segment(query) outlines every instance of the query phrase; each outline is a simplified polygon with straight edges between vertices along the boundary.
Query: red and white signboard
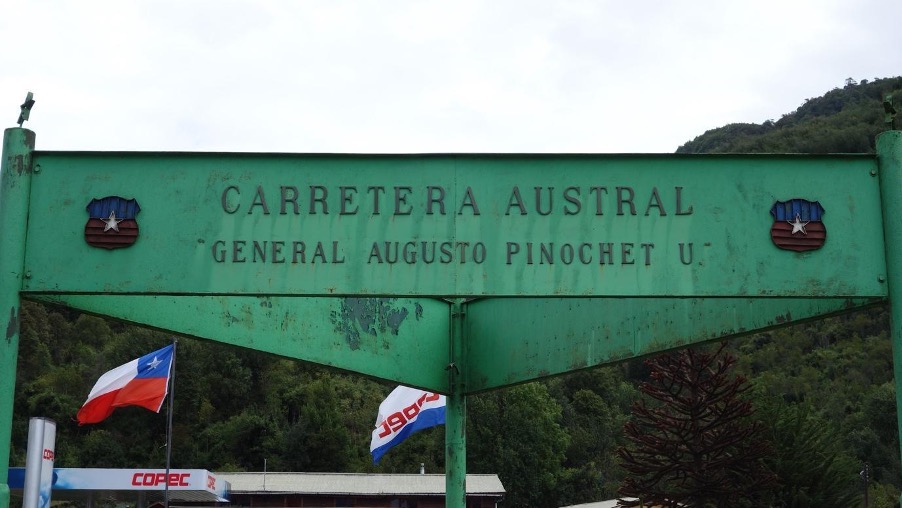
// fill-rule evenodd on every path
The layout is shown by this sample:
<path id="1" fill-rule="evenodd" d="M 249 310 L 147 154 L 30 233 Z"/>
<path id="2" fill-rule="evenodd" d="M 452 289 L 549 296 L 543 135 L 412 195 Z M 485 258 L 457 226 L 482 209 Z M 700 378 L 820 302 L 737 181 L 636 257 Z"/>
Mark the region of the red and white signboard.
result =
<path id="1" fill-rule="evenodd" d="M 170 491 L 204 491 L 216 496 L 220 502 L 228 501 L 229 483 L 224 481 L 218 481 L 215 475 L 207 470 L 191 469 L 172 469 L 167 473 L 165 469 L 114 469 L 92 468 L 54 468 L 52 489 L 58 490 L 135 491 L 161 491 L 166 489 L 167 483 Z M 10 468 L 10 488 L 15 489 L 16 485 L 16 468 Z"/>

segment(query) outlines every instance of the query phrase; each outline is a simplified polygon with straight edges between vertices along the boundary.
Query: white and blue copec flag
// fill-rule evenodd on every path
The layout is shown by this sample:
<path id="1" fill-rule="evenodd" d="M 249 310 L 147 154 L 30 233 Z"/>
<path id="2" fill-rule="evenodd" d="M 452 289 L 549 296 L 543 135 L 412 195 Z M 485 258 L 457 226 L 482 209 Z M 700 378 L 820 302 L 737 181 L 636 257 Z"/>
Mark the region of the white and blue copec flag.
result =
<path id="1" fill-rule="evenodd" d="M 445 423 L 445 414 L 446 398 L 442 395 L 404 386 L 397 386 L 380 405 L 375 428 L 372 434 L 371 448 L 374 464 L 378 464 L 381 457 L 391 448 L 397 445 L 413 433 L 420 430 Z"/>

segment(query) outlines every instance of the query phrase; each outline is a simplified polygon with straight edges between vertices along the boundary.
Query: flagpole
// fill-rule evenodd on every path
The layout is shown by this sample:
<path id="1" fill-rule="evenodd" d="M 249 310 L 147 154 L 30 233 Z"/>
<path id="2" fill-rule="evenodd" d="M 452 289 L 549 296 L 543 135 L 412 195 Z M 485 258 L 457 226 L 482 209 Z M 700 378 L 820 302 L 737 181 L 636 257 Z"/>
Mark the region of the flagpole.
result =
<path id="1" fill-rule="evenodd" d="M 164 508 L 169 508 L 169 484 L 171 461 L 172 427 L 174 391 L 175 368 L 177 339 L 173 338 L 172 345 L 173 345 L 169 379 L 169 393 L 167 425 L 166 460 L 166 478 L 164 490 Z"/>

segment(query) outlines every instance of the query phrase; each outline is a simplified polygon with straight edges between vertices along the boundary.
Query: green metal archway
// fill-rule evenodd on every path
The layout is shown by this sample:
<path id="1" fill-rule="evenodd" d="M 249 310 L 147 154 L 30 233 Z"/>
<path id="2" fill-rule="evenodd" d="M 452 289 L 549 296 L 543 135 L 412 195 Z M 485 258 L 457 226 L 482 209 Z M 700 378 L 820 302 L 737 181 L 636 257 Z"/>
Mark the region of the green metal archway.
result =
<path id="1" fill-rule="evenodd" d="M 18 127 L 5 130 L 0 178 L 0 301 L 6 340 L 0 342 L 0 443 L 9 443 L 18 342 L 20 298 L 51 302 L 193 337 L 224 342 L 448 394 L 446 457 L 448 507 L 465 506 L 465 425 L 466 395 L 700 342 L 740 335 L 891 300 L 896 380 L 900 379 L 902 258 L 892 247 L 902 243 L 902 131 L 881 134 L 876 155 L 705 155 L 347 155 L 35 152 L 35 133 Z M 5 478 L 10 446 L 0 445 L 0 478 Z M 8 487 L 0 484 L 0 508 L 8 508 Z"/>

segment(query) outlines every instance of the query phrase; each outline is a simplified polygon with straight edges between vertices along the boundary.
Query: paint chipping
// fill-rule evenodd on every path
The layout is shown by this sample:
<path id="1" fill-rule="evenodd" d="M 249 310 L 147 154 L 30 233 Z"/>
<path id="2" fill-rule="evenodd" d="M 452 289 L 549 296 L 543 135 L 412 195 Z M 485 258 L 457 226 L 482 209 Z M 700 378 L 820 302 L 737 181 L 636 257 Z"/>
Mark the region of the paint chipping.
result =
<path id="1" fill-rule="evenodd" d="M 330 315 L 330 319 L 335 327 L 336 332 L 342 335 L 350 348 L 354 350 L 360 349 L 361 339 L 361 334 L 372 336 L 389 333 L 393 335 L 398 335 L 400 327 L 409 314 L 409 309 L 401 307 L 396 307 L 397 298 L 343 298 L 339 311 L 333 311 Z M 421 309 L 416 312 L 422 313 Z"/>
<path id="2" fill-rule="evenodd" d="M 10 311 L 10 315 L 6 330 L 6 339 L 8 344 L 11 344 L 12 338 L 18 334 L 20 321 L 19 318 L 18 309 L 15 307 L 11 307 Z"/>
<path id="3" fill-rule="evenodd" d="M 238 324 L 240 321 L 240 319 L 232 314 L 230 311 L 226 311 L 223 315 L 225 322 L 226 326 L 231 326 L 234 324 Z"/>
<path id="4" fill-rule="evenodd" d="M 25 155 L 14 155 L 13 158 L 12 165 L 15 172 L 20 176 L 24 173 L 30 173 L 30 165 L 26 163 L 27 160 Z"/>

